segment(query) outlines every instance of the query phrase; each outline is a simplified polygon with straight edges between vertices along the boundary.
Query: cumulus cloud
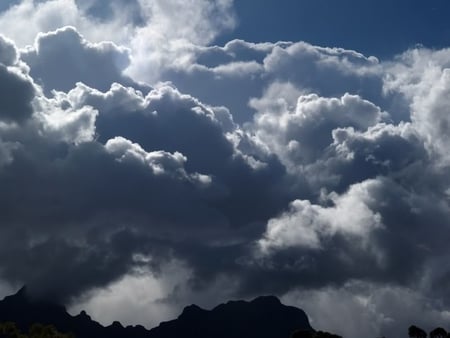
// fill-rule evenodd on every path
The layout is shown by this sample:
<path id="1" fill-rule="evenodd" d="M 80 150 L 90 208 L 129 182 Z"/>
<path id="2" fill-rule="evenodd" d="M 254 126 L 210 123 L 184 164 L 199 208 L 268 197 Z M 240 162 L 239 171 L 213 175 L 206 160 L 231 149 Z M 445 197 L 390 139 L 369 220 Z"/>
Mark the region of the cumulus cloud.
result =
<path id="1" fill-rule="evenodd" d="M 38 34 L 34 45 L 21 53 L 21 58 L 30 66 L 30 75 L 37 80 L 48 94 L 53 90 L 60 90 L 67 91 L 73 88 L 78 81 L 102 90 L 107 90 L 115 81 L 127 85 L 138 85 L 122 74 L 130 62 L 129 50 L 118 46 L 111 42 L 89 43 L 72 27 L 66 27 L 51 32 Z"/>
<path id="2" fill-rule="evenodd" d="M 309 249 L 324 249 L 322 242 L 340 233 L 354 240 L 358 239 L 362 243 L 366 242 L 367 238 L 371 231 L 383 226 L 380 214 L 372 211 L 367 205 L 371 198 L 371 186 L 378 183 L 374 181 L 367 181 L 360 184 L 352 186 L 346 194 L 339 196 L 333 194 L 327 197 L 333 203 L 333 207 L 322 207 L 318 205 L 312 205 L 308 200 L 297 200 L 291 203 L 290 210 L 277 218 L 269 220 L 264 238 L 258 243 L 263 252 L 294 247 L 303 247 Z"/>
<path id="3" fill-rule="evenodd" d="M 346 94 L 340 98 L 326 98 L 320 97 L 316 94 L 300 95 L 294 109 L 285 106 L 281 111 L 277 107 L 273 110 L 273 100 L 252 100 L 252 106 L 262 113 L 255 115 L 254 127 L 256 136 L 264 143 L 271 147 L 272 152 L 277 153 L 279 157 L 285 160 L 287 166 L 302 163 L 312 163 L 318 159 L 332 142 L 332 131 L 343 126 L 356 128 L 358 130 L 365 130 L 370 126 L 374 125 L 387 116 L 372 103 L 364 100 L 357 96 Z"/>
<path id="4" fill-rule="evenodd" d="M 411 115 L 411 119 L 418 131 L 425 141 L 429 151 L 436 153 L 447 166 L 448 158 L 446 149 L 448 148 L 448 105 L 446 99 L 448 95 L 449 81 L 448 61 L 449 55 L 448 49 L 434 52 L 424 49 L 418 49 L 406 52 L 398 58 L 398 62 L 389 65 L 385 83 L 385 91 L 390 92 L 398 92 L 405 96 L 410 102 Z"/>
<path id="5" fill-rule="evenodd" d="M 248 107 L 249 100 L 253 97 L 260 98 L 267 89 L 275 84 L 292 85 L 300 92 L 305 94 L 312 93 L 327 97 L 334 96 L 341 96 L 348 92 L 370 100 L 375 100 L 384 110 L 394 104 L 390 95 L 382 95 L 382 88 L 383 84 L 381 68 L 378 60 L 373 57 L 366 57 L 353 51 L 336 48 L 323 48 L 303 42 L 251 43 L 240 40 L 233 40 L 222 47 L 216 46 L 196 48 L 190 65 L 182 68 L 167 67 L 163 74 L 181 89 L 188 90 L 198 97 L 205 101 L 230 107 L 235 114 L 235 119 L 240 122 L 247 122 L 253 118 L 254 110 Z"/>
<path id="6" fill-rule="evenodd" d="M 134 52 L 134 61 L 128 72 L 135 78 L 146 81 L 158 80 L 162 69 L 171 67 L 180 68 L 188 66 L 196 45 L 203 46 L 211 42 L 223 31 L 233 28 L 235 23 L 232 7 L 233 0 L 217 0 L 213 1 L 201 0 L 191 0 L 187 1 L 177 0 L 166 1 L 159 0 L 155 1 L 140 1 L 141 8 L 149 24 L 137 28 L 136 32 L 131 41 L 131 47 Z"/>
<path id="7" fill-rule="evenodd" d="M 133 25 L 129 19 L 133 6 L 123 6 L 117 7 L 111 4 L 111 9 L 114 13 L 110 20 L 100 21 L 88 14 L 92 12 L 92 2 L 88 1 L 82 6 L 79 1 L 71 0 L 53 0 L 45 1 L 23 0 L 14 3 L 0 14 L 0 25 L 4 34 L 12 39 L 21 47 L 32 44 L 38 33 L 52 31 L 65 26 L 73 26 L 78 27 L 85 33 L 89 33 L 90 40 L 97 41 L 109 40 L 116 41 L 123 41 L 133 30 Z M 22 28 L 27 26 L 27 30 Z"/>
<path id="8" fill-rule="evenodd" d="M 5 184 L 2 196 L 2 232 L 4 257 L 15 256 L 17 260 L 6 259 L 2 260 L 2 276 L 13 283 L 28 283 L 35 292 L 65 300 L 96 287 L 107 285 L 143 263 L 135 255 L 152 257 L 152 270 L 174 257 L 186 261 L 200 285 L 204 277 L 214 279 L 230 262 L 214 265 L 202 258 L 209 253 L 218 257 L 225 251 L 235 251 L 236 258 L 250 238 L 263 230 L 266 215 L 280 211 L 287 197 L 276 189 L 283 180 L 283 169 L 279 161 L 270 156 L 256 158 L 236 148 L 243 134 L 226 108 L 210 106 L 168 85 L 162 85 L 146 93 L 114 82 L 106 92 L 79 83 L 68 92 L 54 90 L 45 96 L 40 86 L 30 82 L 33 87 L 31 113 L 21 125 L 8 121 L 2 127 L 0 180 Z M 66 33 L 78 39 L 79 35 L 71 28 L 55 32 L 55 36 Z M 244 202 L 250 197 L 255 205 L 248 209 Z M 50 281 L 47 271 L 60 271 Z M 79 276 L 69 282 L 64 279 L 68 275 Z M 108 60 L 110 56 L 106 53 L 98 56 Z M 21 76 L 32 79 L 27 72 L 29 67 Z M 21 107 L 15 107 L 13 113 L 21 112 Z M 16 241 L 8 241 L 20 234 Z M 6 85 L 15 80 L 9 78 Z"/>
<path id="9" fill-rule="evenodd" d="M 234 27 L 235 21 L 231 0 L 197 0 L 183 1 L 175 0 L 165 1 L 143 0 L 107 2 L 101 1 L 53 0 L 44 1 L 21 0 L 0 13 L 0 26 L 3 34 L 15 40 L 20 47 L 32 45 L 35 38 L 39 33 L 53 31 L 65 26 L 74 26 L 91 41 L 97 42 L 110 41 L 130 48 L 133 59 L 128 71 L 135 79 L 150 82 L 158 81 L 162 69 L 169 65 L 179 67 L 186 66 L 196 45 L 207 45 L 219 34 Z M 60 51 L 65 55 L 74 49 Z M 73 56 L 68 59 L 75 60 Z"/>

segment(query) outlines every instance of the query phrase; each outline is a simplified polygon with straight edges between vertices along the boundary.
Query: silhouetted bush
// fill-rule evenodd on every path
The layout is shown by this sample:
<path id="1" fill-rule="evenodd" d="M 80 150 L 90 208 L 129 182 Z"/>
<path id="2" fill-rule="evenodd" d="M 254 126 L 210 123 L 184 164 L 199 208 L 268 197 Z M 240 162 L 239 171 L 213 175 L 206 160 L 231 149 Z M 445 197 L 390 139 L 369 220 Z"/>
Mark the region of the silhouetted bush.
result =
<path id="1" fill-rule="evenodd" d="M 409 337 L 414 338 L 425 338 L 427 337 L 427 333 L 422 329 L 416 326 L 413 325 L 409 327 L 408 332 Z"/>
<path id="2" fill-rule="evenodd" d="M 15 323 L 11 322 L 0 323 L 0 338 L 76 338 L 71 334 L 64 334 L 58 331 L 55 327 L 51 325 L 33 324 L 30 329 L 28 335 L 22 333 Z"/>
<path id="3" fill-rule="evenodd" d="M 18 329 L 16 324 L 12 322 L 3 322 L 5 323 L 0 323 L 0 338 L 27 338 L 25 335 L 21 334 L 20 330 Z"/>
<path id="4" fill-rule="evenodd" d="M 446 330 L 440 327 L 438 327 L 431 331 L 429 335 L 430 338 L 447 338 L 448 333 L 447 332 Z"/>

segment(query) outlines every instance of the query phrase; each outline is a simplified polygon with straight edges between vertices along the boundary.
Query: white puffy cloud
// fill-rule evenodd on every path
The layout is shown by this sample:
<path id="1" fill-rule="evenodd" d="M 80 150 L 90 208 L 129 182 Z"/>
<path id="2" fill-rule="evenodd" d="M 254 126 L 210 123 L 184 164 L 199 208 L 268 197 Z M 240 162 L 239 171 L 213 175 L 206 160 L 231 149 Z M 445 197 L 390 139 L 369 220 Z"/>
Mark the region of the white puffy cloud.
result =
<path id="1" fill-rule="evenodd" d="M 307 94 L 299 97 L 295 107 L 285 105 L 285 99 L 280 99 L 283 104 L 280 109 L 277 105 L 280 101 L 275 101 L 268 99 L 258 100 L 254 99 L 251 103 L 259 112 L 255 117 L 253 126 L 255 135 L 283 160 L 288 167 L 315 162 L 332 142 L 332 133 L 334 129 L 341 127 L 352 127 L 358 130 L 364 130 L 386 118 L 387 114 L 382 112 L 380 108 L 358 96 L 346 94 L 340 98 L 326 98 L 320 97 L 316 94 Z"/>
<path id="2" fill-rule="evenodd" d="M 78 28 L 85 34 L 89 34 L 89 39 L 93 41 L 101 41 L 108 40 L 120 42 L 125 41 L 133 31 L 133 25 L 129 21 L 130 12 L 126 5 L 115 8 L 114 16 L 109 20 L 102 22 L 88 15 L 86 11 L 90 7 L 79 6 L 78 2 L 74 0 L 52 0 L 44 1 L 22 0 L 0 13 L 0 25 L 3 34 L 14 40 L 16 44 L 22 47 L 32 44 L 38 33 L 52 31 L 65 26 L 73 26 Z"/>
<path id="3" fill-rule="evenodd" d="M 54 141 L 59 140 L 64 142 L 77 144 L 84 142 L 93 141 L 95 134 L 95 124 L 98 112 L 91 107 L 87 106 L 77 109 L 73 109 L 69 106 L 66 106 L 67 101 L 60 101 L 57 99 L 51 99 L 41 98 L 37 100 L 35 116 L 36 120 L 40 120 L 41 129 L 43 133 Z"/>
<path id="4" fill-rule="evenodd" d="M 448 130 L 449 122 L 448 98 L 450 79 L 450 73 L 448 68 L 450 65 L 450 51 L 446 49 L 438 51 L 432 51 L 425 49 L 415 49 L 406 52 L 399 57 L 396 63 L 389 64 L 387 68 L 387 73 L 385 79 L 385 91 L 390 92 L 398 92 L 404 95 L 410 103 L 411 115 L 411 120 L 415 128 L 420 134 L 426 144 L 428 150 L 435 155 L 439 156 L 444 165 L 449 165 L 449 160 L 447 150 L 449 145 Z"/>
<path id="5" fill-rule="evenodd" d="M 371 190 L 381 183 L 374 180 L 364 182 L 350 187 L 348 192 L 340 196 L 334 193 L 322 198 L 328 199 L 332 206 L 313 205 L 309 200 L 296 200 L 291 203 L 289 211 L 276 218 L 269 220 L 266 233 L 258 243 L 263 254 L 269 253 L 273 250 L 282 250 L 287 248 L 296 247 L 311 249 L 326 249 L 323 243 L 337 234 L 341 234 L 363 245 L 368 245 L 371 231 L 383 227 L 381 215 L 370 208 L 371 198 Z"/>
<path id="6" fill-rule="evenodd" d="M 91 1 L 61 0 L 51 0 L 43 1 L 23 0 L 0 13 L 0 26 L 2 33 L 11 38 L 21 47 L 31 45 L 38 34 L 56 30 L 65 26 L 74 26 L 92 42 L 112 41 L 130 48 L 133 56 L 133 61 L 128 71 L 135 79 L 150 82 L 159 80 L 160 71 L 168 64 L 178 67 L 185 66 L 190 59 L 195 45 L 207 45 L 220 33 L 233 27 L 235 22 L 231 0 L 197 0 L 181 1 L 177 0 L 163 1 L 145 0 L 104 2 L 99 6 Z"/>
<path id="7" fill-rule="evenodd" d="M 172 154 L 164 151 L 159 151 L 147 152 L 138 144 L 132 142 L 122 137 L 116 137 L 109 140 L 105 143 L 105 148 L 107 152 L 114 155 L 119 162 L 138 162 L 148 166 L 151 171 L 156 175 L 172 175 L 186 179 L 193 179 L 206 184 L 211 183 L 211 179 L 209 176 L 196 173 L 188 175 L 184 169 L 184 165 L 187 159 L 183 154 L 176 152 Z"/>
<path id="8" fill-rule="evenodd" d="M 162 0 L 153 1 L 141 0 L 140 5 L 148 24 L 137 28 L 130 45 L 133 52 L 133 62 L 128 72 L 135 78 L 145 81 L 151 81 L 158 80 L 161 72 L 164 68 L 173 67 L 177 69 L 189 65 L 193 55 L 193 50 L 196 45 L 205 45 L 211 42 L 222 31 L 232 28 L 235 23 L 232 11 L 232 0 L 216 0 L 212 1 L 202 0 L 191 0 L 187 1 L 177 0 L 166 1 Z"/>

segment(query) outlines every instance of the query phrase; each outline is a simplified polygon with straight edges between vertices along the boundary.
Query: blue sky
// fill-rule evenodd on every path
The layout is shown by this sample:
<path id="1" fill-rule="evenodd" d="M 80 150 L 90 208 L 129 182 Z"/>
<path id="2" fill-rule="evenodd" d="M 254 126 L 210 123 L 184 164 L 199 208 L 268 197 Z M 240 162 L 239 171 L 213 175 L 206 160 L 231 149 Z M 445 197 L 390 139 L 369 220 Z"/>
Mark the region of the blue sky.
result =
<path id="1" fill-rule="evenodd" d="M 412 323 L 429 330 L 436 326 L 450 327 L 449 251 L 450 207 L 450 27 L 447 1 L 361 1 L 129 0 L 20 0 L 0 3 L 0 285 L 0 294 L 5 295 L 26 284 L 34 294 L 64 302 L 74 314 L 84 308 L 104 325 L 116 320 L 150 327 L 177 316 L 186 304 L 195 303 L 208 308 L 230 299 L 250 298 L 263 294 L 277 294 L 284 303 L 302 307 L 310 316 L 314 327 L 335 332 L 349 338 L 385 336 L 401 338 Z"/>
<path id="2" fill-rule="evenodd" d="M 235 5 L 239 24 L 234 31 L 221 37 L 219 41 L 223 42 L 232 37 L 240 38 L 250 41 L 273 41 L 287 40 L 296 41 L 303 40 L 317 45 L 340 47 L 357 50 L 367 55 L 372 55 L 382 58 L 388 58 L 418 44 L 433 48 L 440 48 L 448 46 L 450 41 L 450 24 L 448 20 L 448 14 L 450 10 L 450 3 L 445 0 L 434 0 L 426 1 L 414 0 L 410 1 L 406 0 L 391 1 L 387 0 L 374 1 L 370 0 L 343 0 L 339 1 L 327 0 L 316 0 L 282 1 L 268 0 L 263 3 L 257 3 L 253 1 L 236 1 Z"/>

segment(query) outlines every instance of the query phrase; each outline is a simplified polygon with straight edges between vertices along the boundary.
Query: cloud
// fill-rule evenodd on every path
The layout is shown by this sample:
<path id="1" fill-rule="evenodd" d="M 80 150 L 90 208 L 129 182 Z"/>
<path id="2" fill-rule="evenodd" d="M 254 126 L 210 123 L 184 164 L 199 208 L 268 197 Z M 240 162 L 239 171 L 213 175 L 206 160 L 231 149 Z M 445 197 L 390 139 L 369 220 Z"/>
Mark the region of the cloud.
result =
<path id="1" fill-rule="evenodd" d="M 283 106 L 274 108 L 274 99 L 269 91 L 269 98 L 251 100 L 251 105 L 262 113 L 255 115 L 253 127 L 257 138 L 270 147 L 272 152 L 276 153 L 285 163 L 287 167 L 315 162 L 332 142 L 332 131 L 343 126 L 364 130 L 387 117 L 387 113 L 382 113 L 379 107 L 357 96 L 346 94 L 340 98 L 326 98 L 320 97 L 316 94 L 303 95 L 299 97 L 295 107 L 286 106 L 286 101 L 277 101 Z"/>
<path id="2" fill-rule="evenodd" d="M 168 67 L 182 68 L 188 66 L 193 55 L 193 50 L 196 45 L 204 46 L 213 41 L 218 34 L 234 27 L 235 23 L 232 5 L 233 0 L 217 0 L 213 1 L 201 0 L 192 0 L 186 1 L 176 0 L 166 1 L 159 0 L 155 1 L 140 1 L 141 9 L 146 17 L 148 24 L 137 28 L 130 45 L 133 52 L 134 61 L 128 71 L 134 78 L 145 81 L 154 81 L 160 79 L 159 75 L 164 68 Z"/>
<path id="3" fill-rule="evenodd" d="M 123 41 L 127 36 L 133 32 L 133 24 L 129 22 L 130 16 L 134 9 L 134 6 L 122 6 L 118 7 L 111 5 L 111 9 L 114 13 L 110 20 L 100 21 L 91 16 L 92 2 L 88 1 L 81 5 L 78 1 L 72 0 L 50 0 L 46 1 L 22 0 L 15 3 L 4 11 L 0 13 L 0 26 L 4 34 L 15 41 L 18 46 L 22 47 L 32 44 L 38 33 L 53 31 L 65 26 L 72 26 L 77 27 L 84 33 L 89 34 L 90 40 L 97 41 L 111 40 L 112 41 Z M 22 28 L 27 26 L 27 30 Z"/>
<path id="4" fill-rule="evenodd" d="M 0 64 L 0 79 L 2 80 L 0 86 L 0 99 L 3 103 L 0 112 L 0 120 L 7 122 L 20 122 L 28 118 L 32 113 L 32 101 L 34 94 L 34 87 L 32 82 L 22 73 L 14 69 L 9 69 L 4 65 Z"/>
<path id="5" fill-rule="evenodd" d="M 12 122 L 19 123 L 29 118 L 32 113 L 32 103 L 35 93 L 35 87 L 33 81 L 28 75 L 22 64 L 18 64 L 17 50 L 15 46 L 11 41 L 0 35 L 0 80 L 0 99 L 2 102 L 2 106 L 0 109 L 0 120 L 8 123 Z"/>
<path id="6" fill-rule="evenodd" d="M 20 47 L 31 45 L 38 34 L 56 30 L 65 26 L 72 26 L 91 41 L 98 42 L 111 41 L 130 48 L 133 60 L 128 71 L 135 79 L 152 83 L 159 80 L 160 71 L 167 63 L 183 68 L 190 59 L 195 45 L 207 45 L 222 32 L 234 28 L 235 22 L 231 0 L 198 0 L 182 1 L 176 0 L 164 1 L 144 0 L 105 2 L 66 0 L 47 0 L 41 1 L 23 0 L 0 12 L 0 26 L 3 34 L 14 40 Z M 63 12 L 64 16 L 59 15 Z"/>
<path id="7" fill-rule="evenodd" d="M 341 96 L 347 93 L 356 94 L 368 100 L 375 100 L 384 109 L 393 105 L 393 99 L 388 95 L 382 95 L 383 82 L 381 68 L 378 60 L 373 57 L 366 57 L 353 51 L 336 48 L 323 48 L 303 42 L 252 43 L 239 40 L 234 40 L 223 46 L 197 47 L 194 51 L 190 63 L 184 67 L 165 67 L 163 77 L 170 80 L 181 90 L 190 92 L 204 101 L 229 107 L 234 113 L 235 120 L 241 123 L 251 121 L 255 111 L 247 106 L 252 97 L 259 98 L 272 86 L 276 83 L 283 84 L 290 84 L 296 87 L 298 91 L 305 94 L 314 93 L 320 96 L 333 97 Z"/>
<path id="8" fill-rule="evenodd" d="M 78 81 L 102 90 L 107 90 L 115 82 L 140 87 L 130 79 L 122 74 L 130 62 L 129 50 L 118 46 L 111 42 L 91 43 L 87 41 L 72 27 L 65 27 L 52 32 L 38 34 L 34 45 L 21 53 L 21 58 L 30 66 L 30 75 L 37 80 L 48 94 L 53 90 L 67 91 L 73 88 Z"/>
<path id="9" fill-rule="evenodd" d="M 259 243 L 262 252 L 293 247 L 297 247 L 309 249 L 324 249 L 322 242 L 338 234 L 349 237 L 353 240 L 357 238 L 364 244 L 371 231 L 383 226 L 381 221 L 381 217 L 378 213 L 374 212 L 366 205 L 370 199 L 372 186 L 379 183 L 375 181 L 367 181 L 360 184 L 351 186 L 348 192 L 341 196 L 332 195 L 323 198 L 329 198 L 334 207 L 322 207 L 318 205 L 313 205 L 307 200 L 297 200 L 291 203 L 290 210 L 277 218 L 269 220 L 266 233 Z"/>
<path id="10" fill-rule="evenodd" d="M 96 289 L 85 295 L 73 306 L 69 309 L 70 313 L 77 314 L 83 310 L 90 314 L 104 325 L 108 325 L 120 318 L 123 325 L 144 325 L 149 329 L 158 325 L 163 321 L 176 318 L 180 315 L 180 304 L 195 304 L 207 309 L 211 309 L 218 305 L 218 302 L 228 302 L 233 295 L 236 282 L 226 276 L 222 276 L 212 283 L 197 290 L 192 288 L 193 271 L 181 261 L 173 260 L 162 266 L 158 272 L 151 272 L 144 268 L 136 269 L 130 273 L 106 288 Z"/>
<path id="11" fill-rule="evenodd" d="M 241 253 L 246 243 L 264 228 L 265 216 L 280 211 L 286 198 L 278 187 L 283 181 L 284 170 L 276 157 L 246 154 L 237 148 L 243 135 L 227 108 L 210 106 L 168 85 L 162 85 L 145 94 L 140 90 L 115 83 L 105 92 L 78 82 L 71 91 L 53 91 L 46 97 L 40 86 L 30 82 L 34 88 L 30 115 L 22 124 L 8 123 L 1 125 L 2 142 L 0 180 L 4 185 L 0 198 L 2 202 L 2 257 L 17 257 L 1 260 L 2 275 L 14 284 L 27 283 L 34 292 L 67 301 L 93 288 L 108 285 L 141 265 L 149 265 L 153 271 L 173 259 L 181 259 L 192 268 L 194 283 L 202 283 L 203 278 L 215 279 L 230 262 L 212 265 L 205 255 L 220 257 L 223 251 L 235 251 L 234 255 Z M 72 29 L 64 29 L 53 34 L 67 34 L 78 39 L 79 35 Z M 139 255 L 151 258 L 152 262 L 136 260 Z M 251 197 L 253 205 L 249 209 L 244 202 Z M 110 54 L 98 54 L 108 61 Z M 67 275 L 77 276 L 70 281 L 65 280 Z M 13 113 L 21 112 L 21 107 L 15 107 Z M 49 271 L 58 271 L 57 275 L 49 276 Z M 16 79 L 3 82 L 8 85 Z"/>
<path id="12" fill-rule="evenodd" d="M 0 40 L 0 51 L 2 58 L 0 61 L 3 65 L 7 66 L 11 66 L 17 63 L 18 59 L 18 52 L 16 47 L 13 41 L 9 40 L 3 36 L 2 36 Z"/>
<path id="13" fill-rule="evenodd" d="M 417 319 L 421 310 L 430 324 L 448 320 L 448 305 L 450 301 L 447 237 L 449 216 L 448 133 L 449 50 L 414 49 L 386 62 L 349 50 L 314 46 L 304 42 L 253 43 L 235 39 L 222 47 L 210 45 L 216 36 L 234 25 L 232 1 L 133 1 L 124 12 L 128 2 L 103 3 L 56 0 L 19 2 L 0 14 L 0 25 L 14 41 L 0 37 L 0 276 L 10 287 L 26 282 L 34 292 L 87 306 L 106 322 L 118 314 L 131 321 L 131 316 L 148 307 L 149 315 L 161 303 L 167 316 L 176 314 L 178 307 L 198 300 L 206 306 L 231 298 L 270 293 L 281 295 L 309 311 L 318 325 L 338 332 L 340 322 L 357 315 L 357 325 L 344 327 L 342 333 L 350 337 L 398 332 L 395 328 Z M 100 314 L 100 308 L 124 301 L 138 287 L 148 282 L 155 287 L 148 299 L 130 312 L 109 310 Z M 408 318 L 401 308 L 402 302 L 414 310 Z M 111 32 L 122 24 L 125 32 L 115 36 Z M 19 37 L 18 23 L 30 28 Z M 68 16 L 55 15 L 65 5 Z M 34 43 L 19 50 L 15 44 Z M 29 26 L 22 23 L 26 13 Z"/>
<path id="14" fill-rule="evenodd" d="M 435 52 L 425 49 L 409 50 L 400 56 L 397 63 L 389 65 L 386 77 L 385 88 L 386 92 L 398 92 L 405 96 L 410 102 L 411 115 L 411 119 L 418 131 L 425 141 L 429 151 L 436 153 L 447 166 L 448 164 L 448 158 L 446 150 L 448 146 L 449 142 L 447 135 L 448 124 L 447 103 L 446 99 L 449 88 L 449 78 L 450 74 L 448 68 L 449 50 L 445 49 Z"/>
<path id="15" fill-rule="evenodd" d="M 310 317 L 313 326 L 348 337 L 377 336 L 389 335 L 396 336 L 406 336 L 408 328 L 412 323 L 429 331 L 440 326 L 447 326 L 450 319 L 449 312 L 440 304 L 438 300 L 425 297 L 414 289 L 404 288 L 396 286 L 374 284 L 363 282 L 350 282 L 341 288 L 330 287 L 318 290 L 300 291 L 295 291 L 283 297 L 283 301 L 289 304 L 303 307 Z"/>
<path id="16" fill-rule="evenodd" d="M 79 300 L 77 304 L 70 308 L 69 312 L 75 315 L 84 310 L 98 321 L 105 325 L 110 325 L 120 317 L 122 325 L 146 325 L 149 329 L 170 318 L 176 318 L 179 314 L 179 308 L 167 302 L 162 301 L 160 297 L 165 294 L 171 293 L 174 288 L 187 282 L 189 271 L 179 262 L 173 261 L 162 267 L 161 271 L 156 274 L 143 269 L 137 269 L 128 275 L 124 276 L 106 288 L 97 289 L 93 290 Z"/>

